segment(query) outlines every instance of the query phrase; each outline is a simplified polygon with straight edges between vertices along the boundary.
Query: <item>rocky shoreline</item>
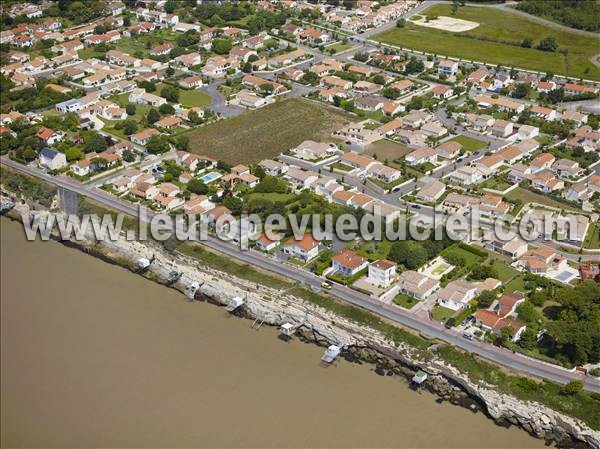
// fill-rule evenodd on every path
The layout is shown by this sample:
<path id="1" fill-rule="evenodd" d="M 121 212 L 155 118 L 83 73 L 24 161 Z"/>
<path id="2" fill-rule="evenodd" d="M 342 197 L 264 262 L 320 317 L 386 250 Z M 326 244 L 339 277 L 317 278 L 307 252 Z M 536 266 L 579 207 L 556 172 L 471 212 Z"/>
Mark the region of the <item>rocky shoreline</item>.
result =
<path id="1" fill-rule="evenodd" d="M 212 269 L 187 256 L 177 253 L 170 253 L 154 242 L 127 241 L 123 238 L 115 242 L 109 241 L 98 242 L 90 235 L 83 241 L 62 241 L 56 236 L 52 237 L 68 246 L 76 248 L 105 261 L 137 272 L 137 264 L 140 257 L 154 260 L 143 276 L 156 282 L 171 286 L 195 300 L 206 300 L 221 306 L 229 305 L 235 296 L 244 298 L 244 305 L 236 310 L 237 314 L 267 325 L 280 326 L 287 321 L 296 327 L 295 338 L 324 347 L 334 343 L 343 347 L 342 357 L 351 362 L 372 364 L 377 374 L 401 376 L 409 380 L 419 368 L 429 374 L 424 387 L 439 397 L 438 401 L 447 401 L 475 412 L 483 412 L 501 426 L 516 425 L 533 435 L 559 447 L 600 449 L 600 434 L 578 420 L 535 402 L 524 401 L 503 393 L 482 381 L 476 382 L 435 356 L 434 348 L 430 348 L 426 357 L 419 351 L 406 344 L 394 343 L 376 330 L 362 326 L 282 290 L 258 284 Z M 28 204 L 20 201 L 7 216 L 21 222 L 21 214 L 30 215 L 31 211 Z M 182 276 L 171 285 L 168 279 L 170 271 L 177 271 Z M 48 213 L 38 209 L 35 213 Z"/>

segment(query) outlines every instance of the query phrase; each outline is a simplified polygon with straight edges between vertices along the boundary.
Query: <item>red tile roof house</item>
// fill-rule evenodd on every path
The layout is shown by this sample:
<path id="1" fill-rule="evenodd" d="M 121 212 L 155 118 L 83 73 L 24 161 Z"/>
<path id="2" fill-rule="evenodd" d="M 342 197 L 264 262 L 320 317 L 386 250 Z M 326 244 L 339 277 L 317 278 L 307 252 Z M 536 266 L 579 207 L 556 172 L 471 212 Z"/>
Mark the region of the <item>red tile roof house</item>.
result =
<path id="1" fill-rule="evenodd" d="M 567 259 L 549 249 L 544 247 L 540 247 L 529 251 L 518 261 L 518 265 L 525 267 L 530 272 L 536 274 L 547 274 L 550 270 L 559 271 L 563 270 L 568 266 Z"/>
<path id="2" fill-rule="evenodd" d="M 275 240 L 271 240 L 267 235 L 264 231 L 256 241 L 256 247 L 261 250 L 266 252 L 270 251 L 274 249 L 279 245 L 281 240 L 281 236 L 273 232 Z"/>
<path id="3" fill-rule="evenodd" d="M 498 335 L 502 333 L 502 329 L 507 328 L 511 331 L 511 340 L 514 342 L 518 341 L 525 330 L 526 326 L 510 318 L 504 318 L 500 316 L 495 312 L 488 310 L 479 310 L 472 315 L 477 325 L 484 330 L 493 332 Z"/>
<path id="4" fill-rule="evenodd" d="M 174 47 L 174 45 L 169 43 L 164 43 L 153 48 L 150 52 L 151 55 L 156 56 L 160 56 L 169 54 L 170 52 Z"/>
<path id="5" fill-rule="evenodd" d="M 332 257 L 332 268 L 331 273 L 335 274 L 339 274 L 345 277 L 351 277 L 368 267 L 368 260 L 349 249 L 345 249 Z"/>
<path id="6" fill-rule="evenodd" d="M 136 134 L 130 135 L 130 140 L 134 143 L 141 145 L 146 145 L 149 140 L 152 136 L 159 136 L 160 132 L 153 128 L 149 128 L 151 129 L 146 129 Z"/>
<path id="7" fill-rule="evenodd" d="M 45 127 L 41 127 L 35 135 L 46 143 L 46 144 L 51 145 L 59 141 L 64 137 L 64 133 L 60 132 L 56 132 L 52 129 Z"/>
<path id="8" fill-rule="evenodd" d="M 318 256 L 319 242 L 310 234 L 306 234 L 299 240 L 295 240 L 293 237 L 284 244 L 283 250 L 285 254 L 302 259 L 307 262 Z"/>

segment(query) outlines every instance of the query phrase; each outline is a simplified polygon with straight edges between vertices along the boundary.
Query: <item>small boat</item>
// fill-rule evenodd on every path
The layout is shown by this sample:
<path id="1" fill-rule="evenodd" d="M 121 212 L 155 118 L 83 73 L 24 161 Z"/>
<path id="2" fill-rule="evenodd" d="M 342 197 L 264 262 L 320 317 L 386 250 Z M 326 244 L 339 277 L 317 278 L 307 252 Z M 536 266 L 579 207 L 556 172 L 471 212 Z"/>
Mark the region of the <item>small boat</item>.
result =
<path id="1" fill-rule="evenodd" d="M 285 323 L 280 326 L 280 332 L 282 336 L 289 337 L 291 337 L 294 333 L 296 329 L 294 325 L 288 322 Z"/>
<path id="2" fill-rule="evenodd" d="M 0 203 L 0 214 L 3 214 L 9 211 L 14 207 L 14 203 L 8 200 L 5 200 Z"/>
<path id="3" fill-rule="evenodd" d="M 240 307 L 245 303 L 244 299 L 238 296 L 237 296 L 232 299 L 230 303 L 226 308 L 227 312 L 232 312 L 239 308 Z"/>
<path id="4" fill-rule="evenodd" d="M 326 363 L 332 363 L 335 359 L 341 352 L 341 348 L 339 346 L 335 345 L 330 345 L 325 352 L 321 360 Z"/>
<path id="5" fill-rule="evenodd" d="M 412 382 L 417 385 L 420 385 L 426 381 L 428 376 L 426 375 L 428 374 L 421 370 L 418 370 L 412 378 Z"/>
<path id="6" fill-rule="evenodd" d="M 170 285 L 174 284 L 175 282 L 181 278 L 182 274 L 176 271 L 170 271 L 167 278 L 167 284 Z"/>

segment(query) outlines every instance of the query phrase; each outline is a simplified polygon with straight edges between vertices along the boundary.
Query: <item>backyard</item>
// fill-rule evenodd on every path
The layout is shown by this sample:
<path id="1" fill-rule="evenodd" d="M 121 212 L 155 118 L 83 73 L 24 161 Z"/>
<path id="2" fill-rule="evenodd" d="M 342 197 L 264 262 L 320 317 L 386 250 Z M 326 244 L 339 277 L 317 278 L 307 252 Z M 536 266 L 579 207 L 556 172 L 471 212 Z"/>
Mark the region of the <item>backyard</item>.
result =
<path id="1" fill-rule="evenodd" d="M 462 145 L 464 150 L 468 152 L 475 152 L 480 150 L 486 147 L 487 143 L 483 141 L 476 139 L 463 135 L 459 135 L 449 140 L 457 142 Z"/>
<path id="2" fill-rule="evenodd" d="M 464 6 L 459 8 L 455 16 L 451 15 L 451 4 L 439 4 L 426 9 L 427 15 L 436 16 L 447 16 L 479 23 L 478 27 L 469 31 L 457 33 L 417 25 L 409 22 L 402 28 L 393 28 L 375 36 L 375 40 L 394 45 L 434 53 L 507 66 L 519 67 L 589 79 L 600 80 L 600 69 L 590 61 L 600 47 L 600 38 L 595 38 L 549 27 L 511 12 L 496 9 L 491 12 L 489 8 Z M 552 36 L 558 44 L 558 51 L 552 52 L 542 51 L 534 48 L 540 40 Z M 533 48 L 525 48 L 520 45 L 524 39 L 533 39 Z"/>
<path id="3" fill-rule="evenodd" d="M 189 138 L 191 151 L 220 159 L 233 164 L 250 162 L 273 157 L 309 139 L 328 141 L 331 137 L 331 133 L 351 121 L 352 117 L 340 111 L 336 111 L 323 105 L 300 99 L 289 99 L 252 111 L 248 111 L 241 115 L 183 133 Z"/>

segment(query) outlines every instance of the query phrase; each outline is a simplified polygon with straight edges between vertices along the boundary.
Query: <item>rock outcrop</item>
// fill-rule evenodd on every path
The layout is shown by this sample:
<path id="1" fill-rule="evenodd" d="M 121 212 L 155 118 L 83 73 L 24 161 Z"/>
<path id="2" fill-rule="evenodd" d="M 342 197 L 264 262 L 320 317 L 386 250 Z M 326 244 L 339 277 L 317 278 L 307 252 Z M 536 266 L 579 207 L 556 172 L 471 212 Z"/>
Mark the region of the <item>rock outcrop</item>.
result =
<path id="1" fill-rule="evenodd" d="M 244 297 L 244 304 L 239 311 L 245 316 L 272 326 L 279 326 L 286 322 L 295 324 L 297 337 L 323 346 L 335 344 L 345 347 L 343 354 L 349 361 L 372 363 L 378 374 L 411 377 L 417 369 L 425 370 L 430 376 L 426 386 L 444 399 L 476 411 L 481 410 L 501 425 L 518 425 L 533 435 L 551 441 L 560 443 L 568 442 L 569 447 L 578 444 L 600 449 L 600 434 L 581 422 L 538 403 L 524 401 L 498 391 L 494 386 L 472 380 L 465 374 L 436 357 L 435 349 L 427 351 L 426 358 L 422 352 L 406 344 L 396 344 L 374 329 L 360 325 L 281 290 L 250 282 L 213 269 L 179 253 L 169 253 L 156 243 L 120 240 L 97 242 L 91 234 L 83 241 L 67 243 L 72 246 L 135 271 L 140 258 L 154 259 L 152 263 L 143 275 L 157 282 L 166 283 L 170 272 L 177 271 L 182 276 L 171 286 L 190 296 L 190 286 L 198 287 L 193 295 L 196 300 L 207 300 L 222 305 L 229 305 L 234 297 Z M 13 213 L 29 213 L 27 205 L 17 204 Z"/>

